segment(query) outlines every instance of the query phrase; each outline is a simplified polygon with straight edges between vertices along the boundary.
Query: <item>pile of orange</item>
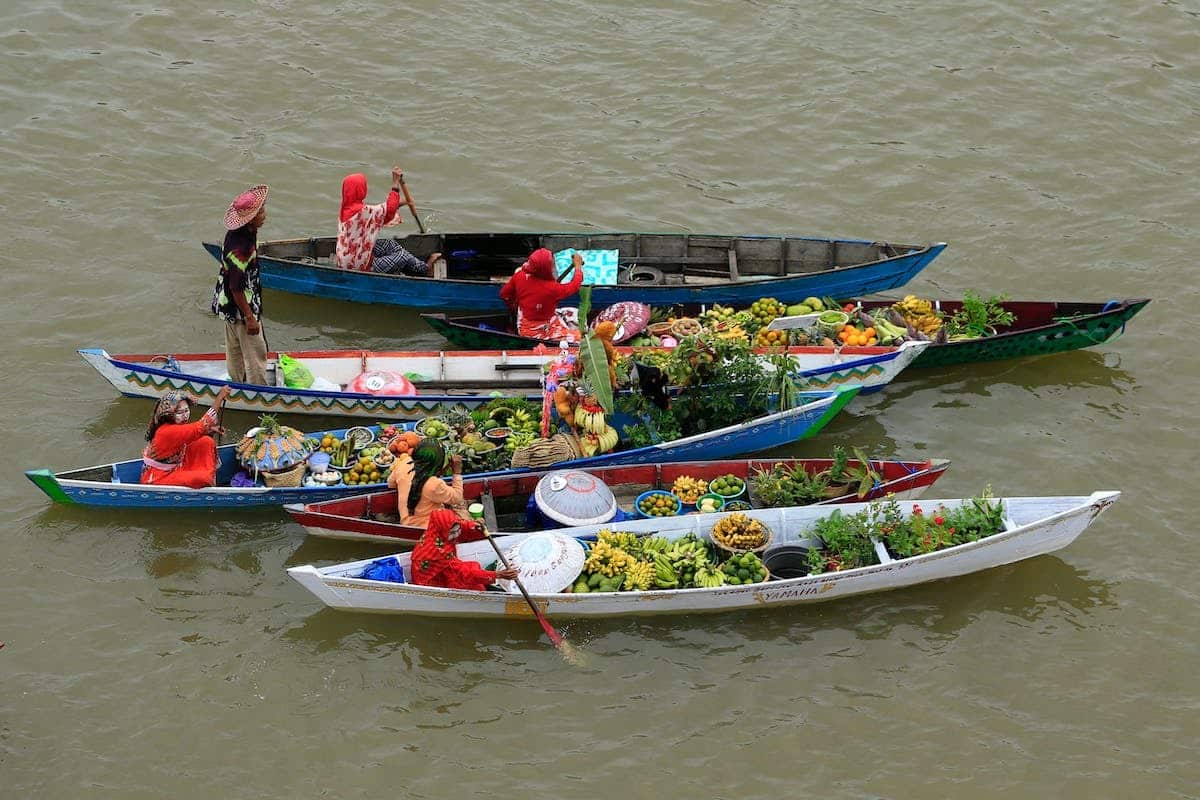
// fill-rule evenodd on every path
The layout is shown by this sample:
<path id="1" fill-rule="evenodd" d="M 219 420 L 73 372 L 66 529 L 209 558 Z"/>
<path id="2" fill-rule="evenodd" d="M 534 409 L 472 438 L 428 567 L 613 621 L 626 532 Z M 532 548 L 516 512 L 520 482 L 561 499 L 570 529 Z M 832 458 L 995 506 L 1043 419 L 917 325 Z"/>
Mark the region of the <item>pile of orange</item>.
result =
<path id="1" fill-rule="evenodd" d="M 847 324 L 838 332 L 837 337 L 844 345 L 851 346 L 872 346 L 877 344 L 876 330 L 872 327 L 868 327 L 864 331 L 851 324 Z"/>
<path id="2" fill-rule="evenodd" d="M 756 335 L 755 342 L 755 347 L 778 347 L 787 346 L 788 342 L 788 332 L 785 330 L 768 330 L 764 328 L 759 330 Z"/>
<path id="3" fill-rule="evenodd" d="M 405 454 L 410 454 L 421 440 L 421 436 L 413 431 L 404 431 L 396 436 L 388 446 L 388 450 L 397 456 Z"/>

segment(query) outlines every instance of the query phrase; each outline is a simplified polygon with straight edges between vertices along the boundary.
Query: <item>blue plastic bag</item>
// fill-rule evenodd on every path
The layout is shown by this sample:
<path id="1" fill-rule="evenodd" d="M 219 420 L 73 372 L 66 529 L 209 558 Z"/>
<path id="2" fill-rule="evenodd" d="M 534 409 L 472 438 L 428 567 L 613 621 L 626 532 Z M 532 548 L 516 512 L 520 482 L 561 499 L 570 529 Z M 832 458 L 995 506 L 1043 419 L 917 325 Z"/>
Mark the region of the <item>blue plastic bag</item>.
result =
<path id="1" fill-rule="evenodd" d="M 360 577 L 369 580 L 399 583 L 406 583 L 403 570 L 397 559 L 393 555 L 372 562 L 364 569 Z"/>

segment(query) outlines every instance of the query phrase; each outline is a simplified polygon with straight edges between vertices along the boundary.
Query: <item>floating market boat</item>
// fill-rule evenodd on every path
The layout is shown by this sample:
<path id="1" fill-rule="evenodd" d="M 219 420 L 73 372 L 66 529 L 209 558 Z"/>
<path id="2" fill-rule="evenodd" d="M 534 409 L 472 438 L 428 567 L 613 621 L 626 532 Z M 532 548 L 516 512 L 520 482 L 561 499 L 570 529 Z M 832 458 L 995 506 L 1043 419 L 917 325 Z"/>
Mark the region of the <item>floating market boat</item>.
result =
<path id="1" fill-rule="evenodd" d="M 921 555 L 895 559 L 881 542 L 874 545 L 878 563 L 857 568 L 758 583 L 699 588 L 640 591 L 534 594 L 531 599 L 550 619 L 567 618 L 715 612 L 823 602 L 866 593 L 895 589 L 976 572 L 1059 550 L 1074 541 L 1094 519 L 1121 496 L 1117 491 L 1098 491 L 1086 496 L 1002 498 L 1003 531 L 980 539 Z M 455 590 L 360 578 L 374 558 L 322 567 L 307 565 L 288 568 L 288 574 L 327 606 L 341 610 L 421 616 L 511 618 L 531 615 L 521 596 L 502 592 Z M 753 510 L 745 513 L 766 525 L 775 534 L 771 544 L 801 543 L 821 518 L 830 514 L 830 507 L 810 506 Z M 726 514 L 720 513 L 621 522 L 619 530 L 676 540 L 691 533 L 707 541 L 711 530 Z M 458 545 L 458 557 L 487 565 L 495 559 L 494 552 L 485 540 Z M 609 524 L 557 530 L 561 534 L 582 538 L 593 536 Z M 939 504 L 953 510 L 967 500 L 922 501 L 928 507 Z M 393 556 L 407 576 L 410 554 L 400 552 Z M 837 507 L 847 515 L 861 510 L 867 504 L 851 504 Z M 502 547 L 510 546 L 529 534 L 519 534 L 499 540 Z M 914 501 L 898 501 L 903 514 L 911 517 Z"/>
<path id="2" fill-rule="evenodd" d="M 391 490 L 326 501 L 284 506 L 285 510 L 312 535 L 332 538 L 373 541 L 398 545 L 413 545 L 425 529 L 401 525 L 396 515 L 397 495 Z M 781 464 L 789 468 L 803 467 L 812 474 L 829 468 L 831 461 L 827 459 L 751 459 L 673 463 L 589 469 L 588 473 L 604 483 L 613 491 L 624 510 L 632 509 L 632 499 L 643 491 L 668 489 L 679 476 L 689 476 L 707 481 L 729 473 L 746 481 L 758 470 Z M 528 502 L 539 482 L 545 475 L 563 470 L 557 465 L 550 469 L 513 476 L 466 476 L 462 485 L 467 503 L 479 501 L 488 509 L 486 518 L 494 514 L 505 531 L 519 530 L 525 518 Z M 923 461 L 893 461 L 871 460 L 870 467 L 880 474 L 880 480 L 863 499 L 853 493 L 822 500 L 822 504 L 854 502 L 894 494 L 898 499 L 919 498 L 950 466 L 949 460 L 936 459 Z"/>
<path id="3" fill-rule="evenodd" d="M 438 308 L 505 309 L 498 290 L 534 249 L 619 250 L 617 285 L 594 287 L 593 302 L 599 306 L 630 299 L 656 305 L 695 302 L 746 304 L 759 297 L 771 296 L 787 302 L 810 296 L 855 296 L 905 285 L 943 250 L 946 244 L 902 245 L 879 241 L 789 236 L 744 236 L 655 233 L 428 233 L 396 237 L 405 248 L 423 260 L 438 251 L 446 258 L 446 275 L 418 277 L 341 270 L 333 264 L 336 236 L 265 242 L 258 245 L 261 284 L 268 289 L 356 302 Z M 203 247 L 219 261 L 221 244 L 205 241 Z"/>
<path id="4" fill-rule="evenodd" d="M 196 490 L 176 487 L 139 484 L 142 466 L 141 458 L 55 473 L 47 469 L 28 470 L 25 475 L 52 499 L 61 503 L 94 506 L 158 508 L 245 508 L 312 502 L 383 488 L 381 484 L 285 487 L 235 487 L 228 485 L 238 468 L 234 455 L 234 444 L 219 448 L 218 486 Z M 721 459 L 784 445 L 816 434 L 858 393 L 858 387 L 843 387 L 831 392 L 802 392 L 796 407 L 703 433 L 657 444 L 559 462 L 555 468 L 584 468 L 631 464 L 648 464 L 704 458 Z M 532 470 L 524 468 L 501 470 L 482 474 L 496 478 Z M 345 429 L 308 434 L 319 441 L 327 432 L 339 438 L 345 435 Z M 418 423 L 405 423 L 403 429 L 414 429 Z M 369 429 L 376 435 L 381 427 L 371 425 Z"/>
<path id="5" fill-rule="evenodd" d="M 998 304 L 1017 317 L 1012 324 L 998 329 L 994 335 L 932 344 L 911 363 L 914 368 L 943 366 L 1063 352 L 1102 344 L 1124 332 L 1125 324 L 1149 303 L 1148 298 L 1085 303 L 1048 301 L 1004 302 Z M 501 313 L 454 315 L 427 313 L 420 316 L 436 331 L 443 335 L 454 347 L 464 350 L 525 349 L 540 345 L 557 346 L 557 342 L 539 340 L 517 335 L 508 315 Z M 961 301 L 933 301 L 934 308 L 951 315 L 962 307 Z M 696 316 L 703 312 L 704 306 L 685 305 L 676 309 L 679 315 Z M 861 301 L 864 308 L 868 310 L 890 306 L 893 300 Z"/>
<path id="6" fill-rule="evenodd" d="M 293 351 L 289 353 L 334 389 L 306 389 L 233 383 L 226 405 L 229 409 L 271 413 L 335 415 L 363 419 L 415 420 L 461 407 L 472 409 L 489 402 L 497 394 L 540 399 L 542 366 L 558 353 L 557 347 L 550 353 L 535 350 L 446 352 L 430 351 Z M 227 382 L 224 353 L 111 355 L 101 348 L 84 348 L 77 352 L 124 396 L 156 399 L 173 390 L 182 390 L 208 405 Z M 787 349 L 806 388 L 821 390 L 842 386 L 857 386 L 867 393 L 881 389 L 917 358 L 928 343 L 913 342 L 901 347 L 867 347 L 845 348 L 797 347 Z M 379 376 L 383 392 L 395 385 L 403 394 L 366 393 L 349 388 L 363 383 L 363 376 Z M 268 354 L 269 375 L 275 373 L 279 354 Z M 398 375 L 400 383 L 387 384 Z"/>

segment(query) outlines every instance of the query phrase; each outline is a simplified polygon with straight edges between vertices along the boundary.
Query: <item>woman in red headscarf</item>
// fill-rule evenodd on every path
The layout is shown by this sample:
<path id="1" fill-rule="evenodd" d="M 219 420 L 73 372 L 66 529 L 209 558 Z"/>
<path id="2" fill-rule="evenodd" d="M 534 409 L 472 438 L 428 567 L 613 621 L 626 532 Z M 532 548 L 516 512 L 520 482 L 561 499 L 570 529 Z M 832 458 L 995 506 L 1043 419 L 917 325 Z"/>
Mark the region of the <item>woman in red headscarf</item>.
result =
<path id="1" fill-rule="evenodd" d="M 517 332 L 524 336 L 541 339 L 579 341 L 580 331 L 573 315 L 574 309 L 558 310 L 557 305 L 559 301 L 576 293 L 583 282 L 583 259 L 578 253 L 572 255 L 573 277 L 569 283 L 560 283 L 556 277 L 553 255 L 548 249 L 542 248 L 534 251 L 523 265 L 501 289 L 500 295 L 507 305 L 518 312 Z"/>
<path id="2" fill-rule="evenodd" d="M 456 553 L 456 542 L 463 531 L 482 534 L 482 523 L 462 518 L 452 511 L 442 509 L 432 512 L 427 529 L 412 552 L 411 561 L 411 584 L 482 591 L 496 579 L 515 579 L 519 573 L 516 569 L 506 568 L 494 571 L 483 569 L 477 562 L 460 560 Z"/>
<path id="3" fill-rule="evenodd" d="M 378 239 L 380 228 L 394 220 L 399 221 L 400 187 L 403 171 L 395 165 L 392 169 L 393 186 L 385 202 L 377 204 L 364 204 L 367 193 L 367 180 L 365 174 L 357 173 L 346 176 L 342 184 L 342 202 L 339 217 L 338 237 L 335 254 L 337 266 L 342 269 L 391 274 L 426 275 L 434 262 L 440 257 L 441 253 L 433 253 L 425 263 L 406 250 L 394 239 Z"/>
<path id="4" fill-rule="evenodd" d="M 143 452 L 143 468 L 139 483 L 178 486 L 196 489 L 214 486 L 219 463 L 215 440 L 209 435 L 223 431 L 217 423 L 218 413 L 230 394 L 230 387 L 226 385 L 220 389 L 211 408 L 196 422 L 190 422 L 191 402 L 179 391 L 168 392 L 157 403 L 146 433 L 147 445 Z"/>

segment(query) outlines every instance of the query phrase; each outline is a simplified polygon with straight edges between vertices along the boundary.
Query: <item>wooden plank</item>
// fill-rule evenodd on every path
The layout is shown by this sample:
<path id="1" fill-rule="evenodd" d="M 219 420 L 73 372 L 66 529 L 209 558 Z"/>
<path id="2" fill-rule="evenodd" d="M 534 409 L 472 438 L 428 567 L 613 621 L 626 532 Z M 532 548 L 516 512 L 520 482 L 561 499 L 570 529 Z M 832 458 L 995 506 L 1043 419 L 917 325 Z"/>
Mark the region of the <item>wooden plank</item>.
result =
<path id="1" fill-rule="evenodd" d="M 497 514 L 493 495 L 489 487 L 481 493 L 479 498 L 484 508 L 484 521 L 489 531 L 499 530 Z"/>
<path id="2" fill-rule="evenodd" d="M 729 276 L 730 281 L 735 282 L 739 281 L 739 276 L 736 252 L 732 247 L 728 252 Z"/>

